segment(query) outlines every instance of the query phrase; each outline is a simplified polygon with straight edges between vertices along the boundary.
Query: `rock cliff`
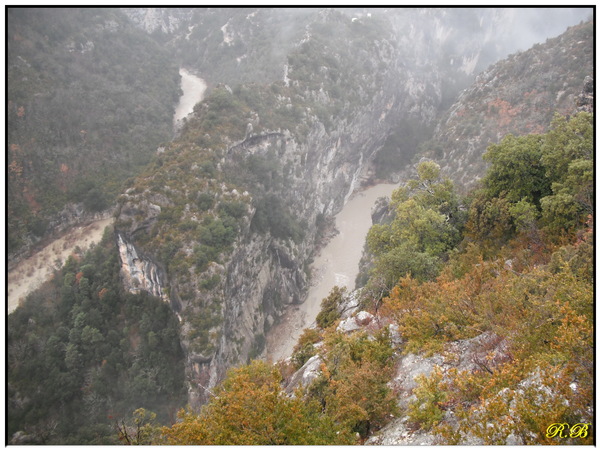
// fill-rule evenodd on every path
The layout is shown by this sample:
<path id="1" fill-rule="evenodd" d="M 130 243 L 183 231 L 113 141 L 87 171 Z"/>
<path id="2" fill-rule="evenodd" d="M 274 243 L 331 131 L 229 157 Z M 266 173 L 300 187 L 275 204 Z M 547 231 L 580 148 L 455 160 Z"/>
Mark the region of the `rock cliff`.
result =
<path id="1" fill-rule="evenodd" d="M 506 134 L 520 135 L 545 132 L 555 113 L 571 114 L 577 97 L 581 92 L 585 78 L 593 73 L 593 22 L 588 22 L 569 28 L 565 33 L 542 44 L 537 44 L 529 50 L 513 54 L 479 74 L 472 86 L 460 94 L 459 98 L 448 110 L 438 124 L 432 141 L 428 144 L 427 155 L 442 164 L 442 169 L 463 185 L 470 186 L 482 175 L 486 167 L 481 157 L 489 144 L 496 143 Z M 585 95 L 581 98 L 584 106 Z"/>
<path id="2" fill-rule="evenodd" d="M 205 24 L 204 61 L 196 63 L 198 72 L 208 71 L 210 80 L 227 71 L 227 81 L 236 81 L 256 53 L 237 53 L 256 43 L 259 28 L 287 23 L 285 54 L 273 57 L 282 64 L 276 77 L 253 68 L 247 75 L 250 82 L 259 75 L 271 83 L 213 86 L 212 91 L 186 123 L 179 138 L 168 146 L 121 197 L 116 227 L 127 267 L 133 251 L 144 258 L 144 269 L 164 269 L 165 279 L 139 278 L 139 288 L 167 297 L 182 321 L 182 344 L 186 352 L 190 401 L 194 406 L 207 400 L 207 390 L 222 379 L 227 369 L 262 353 L 266 333 L 288 305 L 302 303 L 310 280 L 308 271 L 321 220 L 336 214 L 354 190 L 379 178 L 382 153 L 392 153 L 398 165 L 385 173 L 399 173 L 417 152 L 416 146 L 393 146 L 388 139 L 395 129 L 429 131 L 446 100 L 459 88 L 466 85 L 489 54 L 483 50 L 491 41 L 466 40 L 457 30 L 462 15 L 447 11 L 393 10 L 389 14 L 359 10 L 326 10 L 306 11 L 290 24 L 274 11 L 245 11 L 243 17 L 236 13 L 212 10 L 183 16 L 177 27 L 162 27 L 173 42 L 180 42 L 185 20 Z M 208 46 L 213 28 L 221 22 L 206 26 L 207 17 L 230 17 L 219 30 L 218 50 L 232 52 L 220 61 Z M 444 48 L 461 42 L 462 63 L 449 66 Z M 482 11 L 475 28 L 483 34 L 486 17 L 499 27 L 499 18 Z M 239 64 L 234 76 L 229 67 L 234 60 Z M 194 24 L 188 21 L 187 29 L 193 36 Z M 414 140 L 408 133 L 399 142 Z"/>

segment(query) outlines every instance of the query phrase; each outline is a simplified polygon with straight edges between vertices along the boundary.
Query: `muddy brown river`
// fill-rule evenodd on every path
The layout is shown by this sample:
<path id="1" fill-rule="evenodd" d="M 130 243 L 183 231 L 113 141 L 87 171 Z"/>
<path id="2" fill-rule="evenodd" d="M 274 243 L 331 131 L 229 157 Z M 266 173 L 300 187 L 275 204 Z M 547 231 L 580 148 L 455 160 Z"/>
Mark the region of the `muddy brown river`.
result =
<path id="1" fill-rule="evenodd" d="M 59 262 L 64 263 L 77 247 L 86 250 L 91 244 L 100 242 L 105 228 L 113 223 L 113 218 L 108 218 L 85 225 L 80 225 L 72 228 L 38 252 L 20 262 L 8 272 L 7 285 L 7 313 L 13 312 L 24 298 L 31 292 L 38 288 L 45 282 L 52 277 L 53 272 Z M 193 111 L 194 105 L 202 100 L 207 86 L 205 81 L 181 67 L 180 72 L 182 79 L 181 86 L 183 93 L 178 104 L 175 109 L 174 124 L 179 122 Z"/>
<path id="2" fill-rule="evenodd" d="M 398 184 L 380 184 L 353 195 L 336 218 L 336 228 L 339 232 L 321 251 L 314 261 L 312 268 L 313 282 L 305 302 L 300 305 L 290 307 L 283 316 L 280 324 L 272 328 L 267 337 L 266 358 L 274 362 L 289 357 L 299 337 L 305 328 L 314 327 L 317 314 L 320 310 L 320 304 L 334 286 L 345 287 L 351 292 L 355 287 L 354 283 L 359 270 L 358 266 L 361 256 L 366 236 L 371 225 L 371 210 L 377 198 L 384 196 L 390 196 Z"/>
<path id="3" fill-rule="evenodd" d="M 175 125 L 192 112 L 195 104 L 202 100 L 207 86 L 204 80 L 189 72 L 188 70 L 181 68 L 179 73 L 182 78 L 181 86 L 183 93 L 175 110 L 174 121 Z"/>
<path id="4" fill-rule="evenodd" d="M 7 304 L 8 313 L 13 312 L 19 304 L 29 293 L 38 288 L 45 282 L 51 278 L 58 263 L 63 264 L 78 246 L 82 251 L 86 250 L 94 243 L 99 243 L 106 227 L 112 224 L 113 218 L 108 218 L 93 222 L 84 226 L 78 226 L 70 229 L 63 235 L 29 257 L 21 261 L 12 269 L 8 272 L 7 287 L 8 291 Z"/>

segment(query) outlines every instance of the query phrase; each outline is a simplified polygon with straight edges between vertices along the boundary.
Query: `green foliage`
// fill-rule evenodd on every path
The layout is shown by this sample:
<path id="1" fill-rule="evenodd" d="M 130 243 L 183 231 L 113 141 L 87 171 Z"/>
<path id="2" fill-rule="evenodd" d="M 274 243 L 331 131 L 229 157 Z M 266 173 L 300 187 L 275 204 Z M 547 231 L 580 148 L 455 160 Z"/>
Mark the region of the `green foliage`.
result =
<path id="1" fill-rule="evenodd" d="M 560 115 L 556 115 L 552 123 L 550 131 L 545 135 L 542 150 L 543 155 L 541 160 L 546 169 L 547 177 L 554 182 L 559 181 L 569 174 L 569 169 L 574 163 L 583 160 L 589 160 L 593 158 L 593 137 L 594 129 L 593 114 L 582 112 L 568 119 Z M 581 189 L 587 189 L 587 186 Z"/>
<path id="2" fill-rule="evenodd" d="M 388 385 L 394 370 L 392 358 L 393 351 L 387 330 L 383 329 L 370 340 L 365 332 L 348 335 L 329 329 L 324 336 L 325 348 L 321 355 L 324 359 L 321 376 L 312 383 L 308 390 L 309 396 L 322 405 L 324 411 L 339 425 L 360 434 L 362 438 L 379 429 L 398 413 L 395 395 Z"/>
<path id="3" fill-rule="evenodd" d="M 456 254 L 435 281 L 420 283 L 413 279 L 403 279 L 384 300 L 381 313 L 394 319 L 406 343 L 406 350 L 417 353 L 439 352 L 451 341 L 473 337 L 483 332 L 491 333 L 496 340 L 483 343 L 483 355 L 473 361 L 480 369 L 466 372 L 436 370 L 431 376 L 421 379 L 420 386 L 415 390 L 416 400 L 409 408 L 409 416 L 424 428 L 442 435 L 451 443 L 459 442 L 463 435 L 477 436 L 485 443 L 493 444 L 504 443 L 509 434 L 516 435 L 524 444 L 571 443 L 593 443 L 591 437 L 567 440 L 546 438 L 545 429 L 554 421 L 570 423 L 590 423 L 592 419 L 591 401 L 594 363 L 593 344 L 593 310 L 592 227 L 579 233 L 579 239 L 572 244 L 560 247 L 552 254 L 536 252 L 537 244 L 526 237 L 502 252 L 512 258 L 508 266 L 502 256 L 496 260 L 484 260 L 472 246 L 462 254 Z M 444 420 L 443 412 L 452 409 L 459 422 L 459 431 Z M 468 270 L 455 273 L 463 261 Z M 498 351 L 499 341 L 506 345 Z"/>
<path id="4" fill-rule="evenodd" d="M 546 169 L 541 162 L 543 135 L 529 135 L 518 137 L 506 135 L 499 144 L 490 145 L 483 158 L 492 164 L 484 179 L 484 186 L 488 198 L 502 197 L 514 204 L 527 196 L 539 210 L 540 199 L 550 194 L 550 183 L 546 176 Z"/>
<path id="5" fill-rule="evenodd" d="M 442 420 L 444 412 L 442 408 L 443 403 L 447 401 L 447 395 L 441 388 L 441 383 L 443 376 L 442 370 L 438 367 L 429 376 L 421 375 L 415 378 L 418 385 L 413 392 L 416 398 L 409 406 L 408 414 L 411 420 L 419 424 L 420 428 L 430 430 Z"/>
<path id="6" fill-rule="evenodd" d="M 340 317 L 339 308 L 344 299 L 344 295 L 346 291 L 345 287 L 341 288 L 335 285 L 331 290 L 328 296 L 321 301 L 321 309 L 316 318 L 316 322 L 318 327 L 323 329 L 332 326 Z"/>
<path id="7" fill-rule="evenodd" d="M 504 198 L 488 198 L 483 192 L 479 192 L 474 198 L 469 208 L 469 214 L 468 219 L 465 225 L 465 236 L 486 248 L 496 250 L 508 241 L 515 234 L 515 228 L 512 221 L 511 210 L 511 204 Z"/>
<path id="8" fill-rule="evenodd" d="M 546 134 L 517 137 L 509 135 L 498 144 L 490 146 L 484 158 L 492 163 L 483 181 L 483 189 L 475 197 L 470 209 L 466 235 L 483 243 L 490 249 L 497 249 L 518 233 L 536 234 L 538 230 L 555 237 L 572 233 L 583 226 L 588 216 L 594 213 L 592 115 L 582 112 L 569 119 L 556 115 L 550 130 Z"/>
<path id="9" fill-rule="evenodd" d="M 281 198 L 273 194 L 269 194 L 262 198 L 257 199 L 254 203 L 256 211 L 253 217 L 251 226 L 254 231 L 263 233 L 269 231 L 275 238 L 284 239 L 290 238 L 297 243 L 301 242 L 304 237 L 304 229 L 302 223 L 290 213 L 289 209 L 284 204 Z"/>
<path id="10" fill-rule="evenodd" d="M 317 352 L 314 344 L 322 340 L 322 336 L 317 329 L 304 329 L 304 330 L 294 347 L 291 359 L 296 369 L 300 368 Z"/>
<path id="11" fill-rule="evenodd" d="M 214 205 L 214 197 L 211 193 L 199 193 L 196 200 L 196 203 L 198 207 L 201 211 L 207 211 L 211 209 Z"/>
<path id="12" fill-rule="evenodd" d="M 180 346 L 178 322 L 171 310 L 163 301 L 145 294 L 126 294 L 120 286 L 118 254 L 112 240 L 108 239 L 81 258 L 70 258 L 50 283 L 30 295 L 8 318 L 7 356 L 9 392 L 7 398 L 9 403 L 7 433 L 9 437 L 18 430 L 33 435 L 33 443 L 70 444 L 111 444 L 117 441 L 111 424 L 118 418 L 142 405 L 156 413 L 158 420 L 164 423 L 171 412 L 185 401 L 183 353 Z M 23 395 L 36 395 L 24 400 Z"/>
<path id="13" fill-rule="evenodd" d="M 442 179 L 438 165 L 430 161 L 420 163 L 417 169 L 419 179 L 411 180 L 403 187 L 393 192 L 392 201 L 395 216 L 389 224 L 373 226 L 367 236 L 368 251 L 375 256 L 374 275 L 383 276 L 386 285 L 390 288 L 402 277 L 409 274 L 420 280 L 427 280 L 437 276 L 442 262 L 461 239 L 461 232 L 464 216 L 452 184 L 447 178 Z"/>
<path id="14" fill-rule="evenodd" d="M 581 113 L 568 120 L 558 115 L 552 123 L 552 128 L 548 133 L 542 149 L 544 153 L 541 159 L 547 170 L 547 176 L 552 183 L 552 194 L 542 200 L 542 220 L 548 231 L 554 234 L 559 234 L 563 231 L 572 231 L 582 225 L 587 215 L 594 215 L 594 182 L 593 135 L 593 116 L 586 113 Z"/>
<path id="15" fill-rule="evenodd" d="M 172 133 L 172 107 L 178 98 L 180 77 L 173 57 L 142 31 L 135 28 L 118 9 L 62 8 L 10 8 L 7 12 L 7 81 L 10 93 L 7 106 L 7 186 L 10 236 L 9 249 L 12 253 L 26 242 L 27 233 L 41 238 L 46 230 L 42 227 L 68 203 L 82 202 L 86 210 L 93 212 L 104 210 L 113 204 L 126 179 L 136 174 L 147 163 L 161 142 L 170 138 Z"/>
<path id="16" fill-rule="evenodd" d="M 152 412 L 147 411 L 143 408 L 138 408 L 133 413 L 132 419 L 128 422 L 122 421 L 117 423 L 117 428 L 119 441 L 125 445 L 150 445 L 158 443 L 161 429 L 155 422 L 156 414 Z"/>

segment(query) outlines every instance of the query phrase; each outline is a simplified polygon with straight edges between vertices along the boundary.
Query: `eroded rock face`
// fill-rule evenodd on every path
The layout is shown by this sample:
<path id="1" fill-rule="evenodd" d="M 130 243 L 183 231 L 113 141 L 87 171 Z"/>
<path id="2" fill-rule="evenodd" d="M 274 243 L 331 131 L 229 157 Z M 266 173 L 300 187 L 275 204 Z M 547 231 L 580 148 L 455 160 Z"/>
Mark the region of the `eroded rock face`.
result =
<path id="1" fill-rule="evenodd" d="M 145 291 L 152 295 L 160 298 L 166 301 L 170 301 L 163 289 L 166 285 L 164 273 L 157 264 L 148 259 L 141 257 L 133 244 L 125 239 L 123 235 L 119 233 L 117 236 L 117 242 L 121 264 L 121 275 L 123 284 L 128 291 L 134 293 Z"/>
<path id="2" fill-rule="evenodd" d="M 594 113 L 594 78 L 591 76 L 586 76 L 583 88 L 580 94 L 576 99 L 577 111 L 584 111 L 590 113 Z"/>
<path id="3" fill-rule="evenodd" d="M 418 376 L 430 376 L 437 366 L 443 370 L 454 368 L 460 371 L 492 370 L 501 363 L 510 360 L 506 340 L 491 332 L 486 332 L 474 338 L 456 341 L 449 344 L 443 354 L 435 354 L 428 357 L 411 353 L 401 355 L 397 367 L 396 376 L 391 383 L 392 387 L 398 392 L 398 405 L 404 412 L 416 398 L 412 393 L 418 385 L 416 380 Z M 371 445 L 444 445 L 444 439 L 423 430 L 416 430 L 407 416 L 391 422 L 366 442 Z M 467 437 L 461 440 L 461 445 L 482 445 L 482 440 L 471 437 Z M 451 424 L 456 422 L 450 410 L 444 414 L 445 421 Z"/>

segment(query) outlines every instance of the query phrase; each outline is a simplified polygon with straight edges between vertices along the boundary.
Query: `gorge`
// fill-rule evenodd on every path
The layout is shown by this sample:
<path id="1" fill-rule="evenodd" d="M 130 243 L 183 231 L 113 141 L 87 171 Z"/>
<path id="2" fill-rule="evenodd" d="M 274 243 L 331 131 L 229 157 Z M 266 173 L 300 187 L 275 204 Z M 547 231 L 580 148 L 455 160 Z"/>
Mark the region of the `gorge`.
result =
<path id="1" fill-rule="evenodd" d="M 358 273 L 358 264 L 361 257 L 366 235 L 371 225 L 371 209 L 379 197 L 389 197 L 397 186 L 392 184 L 379 184 L 354 194 L 335 217 L 335 236 L 320 250 L 311 266 L 312 281 L 305 301 L 297 307 L 291 307 L 282 315 L 282 319 L 275 325 L 267 335 L 265 352 L 268 359 L 274 361 L 284 360 L 290 357 L 301 333 L 305 328 L 315 327 L 315 320 L 321 308 L 320 303 L 329 293 L 334 286 L 343 287 L 350 291 L 354 290 L 354 283 Z"/>
<path id="2" fill-rule="evenodd" d="M 381 371 L 396 366 L 412 378 L 419 366 L 431 373 L 442 357 L 424 358 L 409 336 L 427 332 L 430 326 L 412 329 L 377 312 L 385 296 L 396 301 L 398 276 L 384 285 L 382 276 L 407 256 L 421 266 L 401 275 L 403 284 L 420 294 L 415 282 L 430 279 L 424 287 L 433 288 L 439 271 L 450 262 L 439 281 L 474 271 L 473 211 L 487 205 L 510 213 L 507 237 L 532 224 L 535 210 L 584 197 L 544 185 L 546 202 L 524 196 L 509 202 L 463 197 L 471 187 L 480 187 L 490 163 L 481 156 L 507 134 L 545 134 L 555 112 L 569 115 L 593 69 L 593 25 L 587 9 L 397 8 L 252 8 L 99 8 L 60 28 L 39 11 L 10 13 L 9 85 L 14 88 L 9 111 L 9 206 L 10 252 L 15 264 L 40 238 L 58 234 L 65 206 L 75 206 L 81 223 L 99 212 L 113 212 L 94 233 L 95 248 L 74 254 L 61 246 L 60 264 L 48 266 L 51 280 L 16 306 L 17 293 L 9 276 L 10 433 L 15 443 L 112 439 L 109 431 L 140 406 L 158 414 L 161 425 L 182 421 L 177 409 L 209 407 L 232 371 L 259 358 L 275 364 L 286 384 L 317 376 L 317 384 L 339 371 L 329 348 L 338 341 L 340 354 L 355 347 L 381 357 L 393 351 Z M 473 370 L 484 347 L 500 357 L 493 366 L 509 359 L 499 335 L 481 331 L 468 337 L 459 321 L 445 313 L 432 320 L 435 341 L 446 337 L 463 370 Z M 354 291 L 360 258 L 364 260 L 356 293 L 341 298 L 357 307 L 338 325 L 316 326 L 321 303 L 335 285 Z M 385 375 L 407 412 L 417 383 Z M 388 253 L 389 267 L 375 256 L 376 245 L 401 239 L 408 244 Z M 362 442 L 385 422 L 391 411 L 381 419 L 353 425 Z M 68 74 L 41 70 L 51 47 Z M 379 201 L 377 214 L 370 211 L 378 197 L 390 195 L 401 186 L 393 205 Z M 432 201 L 418 191 L 430 189 L 432 197 L 445 198 L 440 207 L 419 206 Z M 569 181 L 586 176 L 588 161 L 582 158 Z M 53 127 L 60 115 L 47 116 L 57 105 L 65 109 L 63 126 Z M 364 245 L 373 220 L 380 224 L 369 248 Z M 398 228 L 394 222 L 412 217 L 422 225 Z M 525 34 L 523 24 L 537 24 L 540 36 Z M 529 252 L 504 258 L 517 267 Z M 440 293 L 440 299 L 460 286 L 452 281 Z M 380 300 L 360 298 L 375 287 Z M 37 375 L 48 375 L 48 389 L 35 380 Z M 500 241 L 501 235 L 492 229 L 489 241 Z M 422 317 L 422 321 L 443 311 L 436 308 Z M 72 92 L 61 86 L 63 78 L 73 84 Z M 56 261 L 45 253 L 38 261 Z M 36 393 L 44 404 L 36 410 Z M 531 50 L 518 47 L 531 40 Z M 425 305 L 439 298 L 423 298 Z M 383 325 L 387 333 L 373 333 Z"/>
<path id="3" fill-rule="evenodd" d="M 74 226 L 61 233 L 59 237 L 53 240 L 41 250 L 31 254 L 9 268 L 7 283 L 8 296 L 7 301 L 7 312 L 11 313 L 26 296 L 51 278 L 57 262 L 62 263 L 78 249 L 84 251 L 94 244 L 98 244 L 102 238 L 105 228 L 111 227 L 113 222 L 110 212 L 106 217 L 84 224 L 76 221 Z M 176 107 L 173 122 L 175 132 L 182 120 L 193 111 L 194 105 L 202 100 L 206 87 L 205 82 L 182 68 L 180 69 L 182 94 Z M 128 261 L 123 255 L 123 262 Z"/>

